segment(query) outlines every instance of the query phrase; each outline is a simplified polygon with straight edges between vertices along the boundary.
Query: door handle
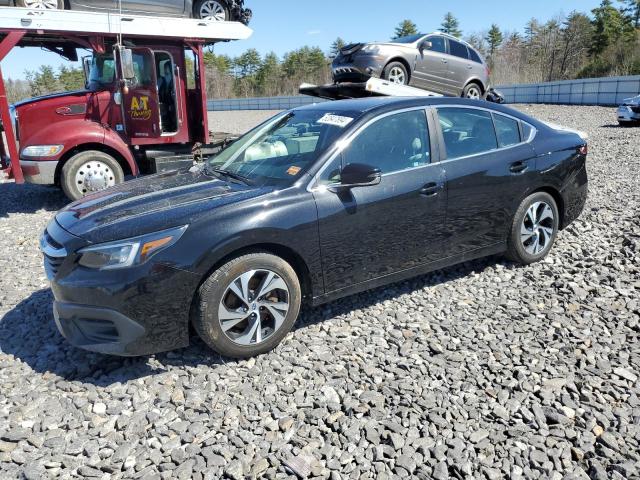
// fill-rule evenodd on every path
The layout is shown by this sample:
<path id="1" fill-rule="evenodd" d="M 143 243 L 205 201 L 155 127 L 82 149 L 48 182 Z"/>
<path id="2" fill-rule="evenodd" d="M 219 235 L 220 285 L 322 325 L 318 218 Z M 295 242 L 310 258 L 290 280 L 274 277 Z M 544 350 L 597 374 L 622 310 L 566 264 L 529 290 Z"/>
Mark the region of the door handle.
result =
<path id="1" fill-rule="evenodd" d="M 448 63 L 448 61 L 444 58 L 441 59 L 442 63 Z"/>
<path id="2" fill-rule="evenodd" d="M 443 186 L 442 184 L 438 184 L 434 182 L 425 185 L 420 191 L 420 195 L 430 197 L 436 196 L 442 188 Z"/>
<path id="3" fill-rule="evenodd" d="M 510 170 L 513 174 L 519 174 L 524 173 L 527 169 L 528 171 L 528 164 L 522 161 L 511 163 Z"/>
<path id="4" fill-rule="evenodd" d="M 474 67 L 471 65 L 467 65 L 467 69 L 471 69 Z"/>

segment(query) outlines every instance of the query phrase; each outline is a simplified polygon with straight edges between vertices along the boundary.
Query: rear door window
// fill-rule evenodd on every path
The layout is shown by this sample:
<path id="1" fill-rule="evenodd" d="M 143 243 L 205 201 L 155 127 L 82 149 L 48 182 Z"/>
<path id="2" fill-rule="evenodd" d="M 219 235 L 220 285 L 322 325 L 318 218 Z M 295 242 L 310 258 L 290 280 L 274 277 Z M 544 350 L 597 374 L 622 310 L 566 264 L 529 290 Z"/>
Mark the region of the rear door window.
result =
<path id="1" fill-rule="evenodd" d="M 450 54 L 457 57 L 465 59 L 469 59 L 467 46 L 459 42 L 453 40 L 449 40 Z"/>
<path id="2" fill-rule="evenodd" d="M 498 148 L 498 143 L 491 113 L 483 110 L 460 107 L 442 107 L 437 110 L 448 159 L 452 159 L 489 152 Z"/>
<path id="3" fill-rule="evenodd" d="M 498 114 L 494 114 L 494 121 L 498 142 L 498 146 L 502 148 L 515 145 L 521 142 L 519 123 L 517 120 Z"/>

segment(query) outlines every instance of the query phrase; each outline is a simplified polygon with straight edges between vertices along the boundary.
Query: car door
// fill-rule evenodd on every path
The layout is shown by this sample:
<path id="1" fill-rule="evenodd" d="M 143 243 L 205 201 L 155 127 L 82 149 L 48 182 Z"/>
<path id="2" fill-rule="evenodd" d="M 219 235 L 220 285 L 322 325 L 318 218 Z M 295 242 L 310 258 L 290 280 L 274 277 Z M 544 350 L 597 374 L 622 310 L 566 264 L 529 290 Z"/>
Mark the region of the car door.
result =
<path id="1" fill-rule="evenodd" d="M 412 81 L 411 83 L 422 88 L 440 93 L 445 93 L 449 91 L 447 76 L 448 76 L 448 65 L 446 39 L 439 35 L 432 35 L 425 38 L 423 45 L 418 48 L 419 50 L 414 71 L 412 74 Z M 427 47 L 427 43 L 432 44 Z"/>
<path id="2" fill-rule="evenodd" d="M 417 266 L 439 258 L 442 253 L 441 236 L 444 228 L 446 197 L 442 167 L 431 163 L 431 143 L 425 109 L 418 109 L 384 116 L 373 121 L 358 132 L 343 151 L 337 154 L 318 175 L 313 191 L 318 210 L 320 243 L 326 292 L 331 292 Z M 383 177 L 378 185 L 345 189 L 339 188 L 339 173 L 342 167 L 352 163 L 368 164 L 380 168 Z"/>
<path id="3" fill-rule="evenodd" d="M 138 14 L 148 14 L 177 15 L 182 16 L 185 12 L 185 0 L 122 0 L 122 9 L 123 13 Z M 118 11 L 118 3 L 111 0 L 70 0 L 70 7 L 74 10 L 93 10 Z"/>
<path id="4" fill-rule="evenodd" d="M 535 175 L 535 152 L 529 143 L 522 140 L 521 123 L 518 119 L 481 108 L 443 106 L 437 108 L 440 133 L 447 157 L 442 163 L 447 180 L 447 216 L 444 240 L 447 247 L 446 256 L 456 255 L 504 242 L 516 207 L 525 194 Z"/>
<path id="5" fill-rule="evenodd" d="M 470 58 L 467 46 L 461 43 L 451 39 L 449 39 L 449 52 L 450 52 L 448 64 L 450 81 L 456 95 L 459 96 L 462 92 L 467 81 L 470 76 L 473 69 L 473 64 Z"/>

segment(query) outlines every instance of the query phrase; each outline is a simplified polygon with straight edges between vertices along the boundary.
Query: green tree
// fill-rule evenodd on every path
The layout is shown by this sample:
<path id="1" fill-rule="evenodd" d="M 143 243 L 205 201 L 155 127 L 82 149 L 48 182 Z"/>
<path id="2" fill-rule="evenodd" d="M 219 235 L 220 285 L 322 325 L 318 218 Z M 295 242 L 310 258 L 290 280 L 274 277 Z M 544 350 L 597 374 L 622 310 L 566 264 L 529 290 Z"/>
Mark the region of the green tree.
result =
<path id="1" fill-rule="evenodd" d="M 341 49 L 345 47 L 346 43 L 341 37 L 338 37 L 332 44 L 330 48 L 329 55 L 330 58 L 334 58 L 337 57 Z"/>
<path id="2" fill-rule="evenodd" d="M 312 47 L 304 46 L 285 55 L 282 66 L 284 72 L 289 78 L 293 78 L 301 76 L 307 78 L 318 72 L 326 67 L 328 62 L 322 50 L 318 47 Z"/>
<path id="3" fill-rule="evenodd" d="M 630 19 L 636 29 L 640 29 L 640 0 L 618 0 L 624 5 L 622 10 L 625 15 Z"/>
<path id="4" fill-rule="evenodd" d="M 496 51 L 503 41 L 503 35 L 498 25 L 493 23 L 485 38 L 488 44 L 490 57 L 493 57 Z"/>
<path id="5" fill-rule="evenodd" d="M 447 12 L 445 16 L 440 28 L 440 31 L 452 35 L 456 37 L 462 37 L 462 32 L 459 27 L 459 22 L 457 18 L 451 12 Z"/>
<path id="6" fill-rule="evenodd" d="M 75 68 L 71 67 L 61 66 L 59 69 L 58 78 L 58 82 L 65 91 L 70 91 L 83 89 L 85 86 L 85 82 L 84 71 L 79 68 Z"/>
<path id="7" fill-rule="evenodd" d="M 204 52 L 203 61 L 206 67 L 212 67 L 216 68 L 219 73 L 224 74 L 228 74 L 231 69 L 233 64 L 233 60 L 229 56 L 225 55 L 217 55 L 211 51 Z"/>
<path id="8" fill-rule="evenodd" d="M 594 18 L 593 23 L 594 33 L 592 38 L 591 53 L 595 56 L 602 54 L 609 46 L 614 44 L 620 39 L 632 33 L 632 26 L 629 19 L 623 15 L 621 11 L 614 7 L 611 0 L 603 0 L 599 7 L 592 10 Z"/>
<path id="9" fill-rule="evenodd" d="M 236 70 L 236 76 L 242 78 L 254 75 L 260 68 L 262 61 L 260 54 L 256 49 L 249 49 L 241 55 L 233 60 L 233 64 Z"/>
<path id="10" fill-rule="evenodd" d="M 28 82 L 33 96 L 43 95 L 62 90 L 52 67 L 47 65 L 43 65 L 36 71 L 26 71 L 25 74 L 27 82 Z"/>
<path id="11" fill-rule="evenodd" d="M 277 56 L 274 52 L 271 52 L 266 55 L 257 73 L 257 78 L 256 85 L 261 95 L 269 96 L 278 94 L 278 85 L 281 75 L 281 69 L 280 62 Z"/>
<path id="12" fill-rule="evenodd" d="M 417 25 L 413 21 L 406 19 L 408 20 L 403 20 L 395 30 L 394 39 L 410 35 L 414 35 L 418 33 Z"/>

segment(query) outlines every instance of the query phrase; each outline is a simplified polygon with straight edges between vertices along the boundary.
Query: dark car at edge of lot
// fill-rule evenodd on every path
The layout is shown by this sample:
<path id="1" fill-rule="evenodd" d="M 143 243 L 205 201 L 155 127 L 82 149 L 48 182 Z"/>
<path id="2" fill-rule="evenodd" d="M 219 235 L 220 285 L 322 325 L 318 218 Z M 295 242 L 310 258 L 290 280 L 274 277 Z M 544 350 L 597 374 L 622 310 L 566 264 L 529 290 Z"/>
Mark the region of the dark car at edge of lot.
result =
<path id="1" fill-rule="evenodd" d="M 189 17 L 214 21 L 239 21 L 247 25 L 252 18 L 252 11 L 244 7 L 244 0 L 122 0 L 122 13 L 127 14 L 150 15 Z M 118 2 L 111 0 L 0 0 L 0 6 L 14 6 L 42 10 L 64 10 L 62 9 L 101 12 L 116 12 L 120 9 Z"/>
<path id="2" fill-rule="evenodd" d="M 209 346 L 226 356 L 245 357 L 271 351 L 292 328 L 304 303 L 312 306 L 479 257 L 504 253 L 522 265 L 539 261 L 549 254 L 557 234 L 579 216 L 587 199 L 587 141 L 578 133 L 550 125 L 503 106 L 464 99 L 440 98 L 371 98 L 317 104 L 283 112 L 259 125 L 200 166 L 139 179 L 96 193 L 61 210 L 48 225 L 40 242 L 55 301 L 54 314 L 58 328 L 73 345 L 98 352 L 122 355 L 143 355 L 188 346 L 190 323 Z"/>
<path id="3" fill-rule="evenodd" d="M 490 75 L 489 68 L 479 52 L 471 45 L 453 36 L 440 32 L 428 34 L 419 34 L 402 37 L 387 42 L 357 43 L 348 45 L 341 49 L 331 65 L 335 82 L 356 82 L 365 81 L 372 77 L 385 79 L 393 83 L 413 86 L 441 94 L 476 99 L 482 98 L 490 89 Z"/>

